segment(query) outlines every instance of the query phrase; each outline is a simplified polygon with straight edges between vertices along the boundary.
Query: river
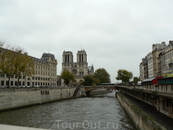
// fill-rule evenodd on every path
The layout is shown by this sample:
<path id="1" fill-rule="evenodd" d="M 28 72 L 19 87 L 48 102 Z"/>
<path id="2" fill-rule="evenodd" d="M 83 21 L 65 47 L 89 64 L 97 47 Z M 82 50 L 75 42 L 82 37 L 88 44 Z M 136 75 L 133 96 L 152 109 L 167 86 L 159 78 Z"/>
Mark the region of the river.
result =
<path id="1" fill-rule="evenodd" d="M 128 130 L 135 130 L 135 129 L 131 121 L 121 106 L 119 102 L 115 96 L 115 93 L 107 93 L 109 94 L 104 94 L 91 97 L 87 97 L 74 99 L 66 100 L 50 103 L 19 109 L 10 111 L 2 112 L 0 114 L 0 124 L 5 124 L 30 127 L 50 129 L 58 130 L 62 130 L 66 129 L 71 130 L 71 129 L 76 130 Z"/>

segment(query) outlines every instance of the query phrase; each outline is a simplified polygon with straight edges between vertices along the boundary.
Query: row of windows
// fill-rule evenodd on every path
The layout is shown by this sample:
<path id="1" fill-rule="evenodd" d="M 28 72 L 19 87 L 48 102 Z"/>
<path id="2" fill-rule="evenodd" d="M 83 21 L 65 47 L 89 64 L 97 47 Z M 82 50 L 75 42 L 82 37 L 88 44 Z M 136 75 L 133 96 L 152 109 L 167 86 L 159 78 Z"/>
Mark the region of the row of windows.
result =
<path id="1" fill-rule="evenodd" d="M 173 57 L 173 52 L 169 52 L 171 53 L 165 54 L 163 55 L 163 59 L 167 59 Z"/>
<path id="2" fill-rule="evenodd" d="M 31 82 L 33 83 L 27 82 L 27 84 L 24 83 L 26 82 L 19 82 L 19 86 L 26 86 L 24 85 L 31 86 L 38 86 L 36 85 L 41 86 L 50 86 L 48 85 L 52 86 L 56 86 L 58 84 L 54 82 L 55 83 L 41 82 Z M 0 86 L 9 86 L 7 85 L 13 86 L 17 86 L 17 81 L 13 82 L 14 81 L 10 81 L 10 85 L 9 82 L 9 81 L 4 82 L 6 81 L 1 81 L 0 84 Z"/>
<path id="3" fill-rule="evenodd" d="M 10 78 L 14 78 L 17 79 L 19 77 L 14 76 L 16 75 L 11 75 Z M 3 74 L 3 75 L 0 76 L 2 78 L 8 77 L 7 76 Z M 25 76 L 21 76 L 20 79 L 25 79 Z"/>
<path id="4" fill-rule="evenodd" d="M 48 78 L 38 77 L 32 77 L 32 80 L 36 80 L 49 81 L 56 81 L 58 79 L 54 78 L 50 78 L 46 77 Z M 11 76 L 11 80 L 16 79 L 17 81 L 17 77 L 13 76 Z M 27 77 L 23 76 L 19 79 L 25 79 Z M 5 78 L 7 76 L 3 75 L 2 74 L 1 78 Z M 28 76 L 28 79 L 26 80 L 31 80 Z M 6 78 L 6 80 L 7 80 L 7 79 Z"/>
<path id="5" fill-rule="evenodd" d="M 51 67 L 47 68 L 49 67 L 45 67 L 39 66 L 39 68 L 35 67 L 35 70 L 39 70 L 50 71 L 55 71 L 56 70 L 56 66 Z"/>
<path id="6" fill-rule="evenodd" d="M 53 73 L 41 71 L 36 71 L 37 76 L 38 75 L 51 76 L 56 76 L 56 71 L 52 72 Z"/>
<path id="7" fill-rule="evenodd" d="M 39 60 L 34 60 L 34 62 L 40 64 L 38 63 L 46 65 L 49 63 L 47 61 L 43 61 L 38 59 Z"/>

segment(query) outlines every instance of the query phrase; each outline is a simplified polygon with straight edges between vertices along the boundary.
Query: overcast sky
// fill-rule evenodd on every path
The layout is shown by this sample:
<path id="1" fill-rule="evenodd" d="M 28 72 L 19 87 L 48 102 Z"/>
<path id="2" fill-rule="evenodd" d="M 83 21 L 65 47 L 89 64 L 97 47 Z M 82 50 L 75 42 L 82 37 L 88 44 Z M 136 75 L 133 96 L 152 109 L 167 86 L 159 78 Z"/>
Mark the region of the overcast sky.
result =
<path id="1" fill-rule="evenodd" d="M 115 78 L 119 69 L 125 69 L 132 72 L 134 76 L 139 76 L 139 65 L 142 60 L 152 49 L 152 44 L 160 43 L 164 41 L 168 44 L 169 40 L 173 40 L 173 0 L 0 0 L 0 40 L 3 39 L 7 43 L 13 46 L 24 48 L 28 53 L 28 54 L 37 58 L 40 58 L 45 51 L 54 54 L 58 62 L 58 67 L 57 74 L 61 74 L 62 62 L 62 54 L 64 50 L 73 52 L 74 57 L 74 61 L 76 61 L 76 56 L 78 50 L 85 49 L 88 60 L 88 65 L 94 65 L 94 69 L 105 68 L 111 77 L 111 82 L 117 82 Z"/>

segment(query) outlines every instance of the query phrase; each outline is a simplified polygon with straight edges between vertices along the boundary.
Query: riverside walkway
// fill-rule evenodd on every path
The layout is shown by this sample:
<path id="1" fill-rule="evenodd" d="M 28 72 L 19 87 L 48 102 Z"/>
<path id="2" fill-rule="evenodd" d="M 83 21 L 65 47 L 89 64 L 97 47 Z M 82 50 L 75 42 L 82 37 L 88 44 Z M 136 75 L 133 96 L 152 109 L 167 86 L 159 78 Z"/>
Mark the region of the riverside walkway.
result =
<path id="1" fill-rule="evenodd" d="M 45 129 L 36 128 L 24 127 L 18 126 L 8 125 L 0 124 L 0 130 L 47 130 Z"/>
<path id="2" fill-rule="evenodd" d="M 139 108 L 142 110 L 149 116 L 161 125 L 163 126 L 168 130 L 173 130 L 173 118 L 171 118 L 157 111 L 156 108 L 146 103 L 142 102 L 141 101 L 137 99 L 132 97 L 125 94 L 122 95 L 126 96 L 126 98 Z"/>

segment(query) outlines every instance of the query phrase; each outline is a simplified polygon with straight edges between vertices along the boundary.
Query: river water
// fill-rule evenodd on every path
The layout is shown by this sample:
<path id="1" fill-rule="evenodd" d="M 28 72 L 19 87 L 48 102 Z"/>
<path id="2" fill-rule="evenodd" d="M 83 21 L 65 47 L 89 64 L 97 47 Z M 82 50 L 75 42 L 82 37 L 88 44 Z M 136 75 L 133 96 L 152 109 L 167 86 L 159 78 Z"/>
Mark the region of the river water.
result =
<path id="1" fill-rule="evenodd" d="M 71 130 L 71 129 L 76 130 L 128 130 L 135 130 L 135 129 L 131 121 L 127 115 L 124 111 L 119 102 L 115 96 L 115 93 L 109 93 L 107 94 L 99 95 L 92 97 L 87 97 L 74 99 L 66 100 L 34 106 L 11 111 L 1 112 L 0 115 L 0 124 L 5 124 L 21 126 L 33 127 L 38 128 L 42 128 L 58 130 L 62 130 L 66 129 Z"/>

